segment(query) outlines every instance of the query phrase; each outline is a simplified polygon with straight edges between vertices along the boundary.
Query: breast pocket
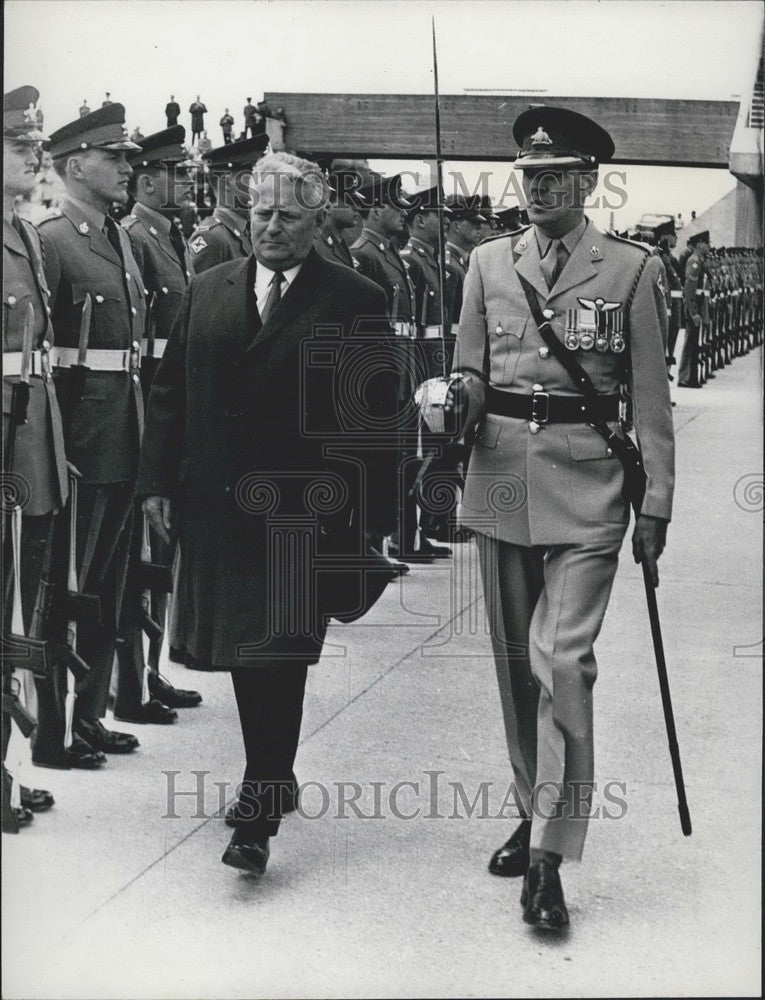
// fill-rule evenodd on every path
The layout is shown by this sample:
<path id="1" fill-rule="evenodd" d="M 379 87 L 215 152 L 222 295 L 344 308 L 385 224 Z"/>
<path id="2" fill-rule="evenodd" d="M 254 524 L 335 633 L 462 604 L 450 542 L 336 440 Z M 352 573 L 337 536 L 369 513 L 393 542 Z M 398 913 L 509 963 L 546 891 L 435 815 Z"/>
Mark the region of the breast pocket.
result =
<path id="1" fill-rule="evenodd" d="M 89 347 L 95 349 L 123 349 L 128 346 L 130 334 L 129 321 L 130 308 L 126 301 L 124 292 L 116 282 L 105 282 L 95 285 L 73 284 L 72 291 L 75 331 L 79 331 L 83 306 L 89 294 L 91 301 L 91 321 L 89 341 Z"/>
<path id="2" fill-rule="evenodd" d="M 490 348 L 490 379 L 493 384 L 502 385 L 509 385 L 514 377 L 521 351 L 523 338 L 528 324 L 528 315 L 503 309 L 497 310 L 488 309 L 487 314 L 487 332 Z"/>

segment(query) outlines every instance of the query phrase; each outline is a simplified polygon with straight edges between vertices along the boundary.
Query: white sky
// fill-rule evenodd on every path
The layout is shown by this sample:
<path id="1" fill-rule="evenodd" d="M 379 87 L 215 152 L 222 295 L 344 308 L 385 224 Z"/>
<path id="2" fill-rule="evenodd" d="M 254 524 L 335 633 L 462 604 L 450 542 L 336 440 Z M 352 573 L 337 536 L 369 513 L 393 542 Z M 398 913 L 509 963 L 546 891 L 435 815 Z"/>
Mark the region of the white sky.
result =
<path id="1" fill-rule="evenodd" d="M 172 92 L 183 108 L 182 122 L 188 127 L 187 108 L 198 92 L 210 111 L 207 121 L 214 143 L 221 139 L 217 123 L 227 106 L 241 128 L 241 109 L 247 96 L 259 99 L 265 91 L 432 93 L 430 18 L 436 15 L 441 93 L 496 89 L 545 92 L 553 96 L 607 96 L 727 100 L 750 90 L 762 35 L 763 7 L 757 0 L 702 2 L 638 0 L 498 0 L 422 2 L 418 0 L 353 0 L 346 2 L 267 0 L 10 0 L 5 5 L 5 91 L 28 82 L 39 88 L 48 133 L 75 117 L 83 96 L 94 110 L 107 90 L 126 106 L 129 127 L 139 124 L 145 135 L 164 127 L 163 107 Z M 630 201 L 622 219 L 624 227 L 643 211 L 702 211 L 734 184 L 726 171 L 630 168 Z M 507 164 L 493 167 L 505 176 Z"/>

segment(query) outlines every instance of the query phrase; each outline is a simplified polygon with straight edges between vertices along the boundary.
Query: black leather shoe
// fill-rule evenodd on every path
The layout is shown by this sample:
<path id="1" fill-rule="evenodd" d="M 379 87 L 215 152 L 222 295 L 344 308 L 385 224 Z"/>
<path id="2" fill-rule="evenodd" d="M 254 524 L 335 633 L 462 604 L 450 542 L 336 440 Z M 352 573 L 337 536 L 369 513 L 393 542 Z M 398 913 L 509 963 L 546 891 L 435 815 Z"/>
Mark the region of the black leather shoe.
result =
<path id="1" fill-rule="evenodd" d="M 26 808 L 34 812 L 41 812 L 46 811 L 51 808 L 55 804 L 55 800 L 53 796 L 49 791 L 41 789 L 31 789 L 24 786 L 20 786 L 20 797 L 22 807 Z"/>
<path id="2" fill-rule="evenodd" d="M 505 877 L 518 877 L 523 876 L 527 873 L 530 863 L 529 846 L 531 831 L 531 824 L 530 820 L 524 820 L 502 847 L 495 851 L 490 860 L 488 867 L 489 871 L 493 874 Z"/>
<path id="3" fill-rule="evenodd" d="M 452 554 L 452 549 L 447 546 L 432 544 L 425 536 L 421 536 L 421 541 L 419 553 L 431 556 L 436 559 L 449 558 Z"/>
<path id="4" fill-rule="evenodd" d="M 397 546 L 390 545 L 388 549 L 388 555 L 404 561 L 405 563 L 414 564 L 432 564 L 435 560 L 434 556 L 419 551 L 415 552 L 401 552 Z"/>
<path id="5" fill-rule="evenodd" d="M 66 749 L 62 747 L 47 747 L 35 745 L 32 752 L 32 759 L 34 766 L 62 770 L 76 769 L 95 770 L 100 768 L 106 761 L 105 755 L 92 747 L 84 740 L 75 734 L 70 748 Z"/>
<path id="6" fill-rule="evenodd" d="M 407 575 L 410 571 L 410 567 L 405 562 L 401 562 L 397 560 L 389 559 L 392 565 L 398 576 L 402 576 Z"/>
<path id="7" fill-rule="evenodd" d="M 702 385 L 696 382 L 691 383 L 687 382 L 678 382 L 678 388 L 701 389 Z"/>
<path id="8" fill-rule="evenodd" d="M 149 673 L 148 684 L 149 690 L 152 697 L 171 709 L 197 707 L 202 701 L 202 696 L 199 692 L 192 690 L 177 689 L 158 673 Z"/>
<path id="9" fill-rule="evenodd" d="M 92 720 L 80 719 L 75 722 L 75 732 L 88 742 L 91 747 L 104 753 L 123 754 L 133 752 L 140 744 L 136 737 L 131 734 L 107 730 L 99 720 Z"/>
<path id="10" fill-rule="evenodd" d="M 124 712 L 115 707 L 114 716 L 116 720 L 140 724 L 172 724 L 177 720 L 178 714 L 174 709 L 168 708 L 160 701 L 152 697 L 148 702 L 139 706 L 134 711 Z"/>
<path id="11" fill-rule="evenodd" d="M 524 908 L 523 918 L 525 922 L 541 930 L 562 931 L 569 925 L 569 916 L 565 903 L 558 868 L 546 861 L 539 861 L 531 865 L 525 878 L 521 899 L 521 904 Z"/>
<path id="12" fill-rule="evenodd" d="M 299 802 L 299 788 L 296 782 L 292 788 L 284 788 L 282 791 L 281 814 L 284 815 L 293 812 L 297 809 Z M 225 815 L 225 821 L 226 825 L 232 828 L 238 827 L 242 820 L 239 810 L 239 799 L 230 806 Z M 245 819 L 253 818 L 248 814 Z"/>
<path id="13" fill-rule="evenodd" d="M 249 839 L 252 835 L 247 832 L 245 827 L 239 827 L 235 831 L 221 859 L 224 864 L 256 876 L 260 876 L 265 872 L 270 853 L 268 838 L 256 839 Z"/>

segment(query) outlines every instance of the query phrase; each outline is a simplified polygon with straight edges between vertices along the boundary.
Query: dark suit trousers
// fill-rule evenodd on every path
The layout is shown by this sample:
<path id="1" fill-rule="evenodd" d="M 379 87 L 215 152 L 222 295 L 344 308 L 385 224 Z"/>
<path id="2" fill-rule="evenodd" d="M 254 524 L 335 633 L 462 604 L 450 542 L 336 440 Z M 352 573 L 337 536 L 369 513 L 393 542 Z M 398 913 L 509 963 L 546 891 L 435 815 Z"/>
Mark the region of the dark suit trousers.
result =
<path id="1" fill-rule="evenodd" d="M 307 668 L 306 664 L 279 664 L 272 666 L 235 668 L 231 673 L 240 719 L 246 758 L 246 766 L 239 799 L 243 815 L 253 817 L 246 821 L 255 839 L 276 836 L 281 820 L 281 789 L 289 788 L 294 780 L 293 768 L 299 740 Z"/>

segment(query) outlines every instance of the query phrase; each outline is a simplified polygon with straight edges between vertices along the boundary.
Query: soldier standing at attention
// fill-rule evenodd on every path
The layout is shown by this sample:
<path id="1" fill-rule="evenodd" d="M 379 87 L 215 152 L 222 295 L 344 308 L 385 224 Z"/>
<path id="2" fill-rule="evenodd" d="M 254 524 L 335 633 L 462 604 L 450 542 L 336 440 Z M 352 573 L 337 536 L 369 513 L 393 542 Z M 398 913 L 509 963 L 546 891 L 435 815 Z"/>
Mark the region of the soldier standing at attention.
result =
<path id="1" fill-rule="evenodd" d="M 655 584 L 671 511 L 674 476 L 673 426 L 665 361 L 667 319 L 663 264 L 640 246 L 600 232 L 584 215 L 584 205 L 597 183 L 598 165 L 614 156 L 614 141 L 597 123 L 571 110 L 539 106 L 521 114 L 513 128 L 531 227 L 484 242 L 471 256 L 458 335 L 457 366 L 465 380 L 453 396 L 469 425 L 478 424 L 462 502 L 461 521 L 476 532 L 509 752 L 524 817 L 518 830 L 490 859 L 491 873 L 523 877 L 523 921 L 541 929 L 562 930 L 569 922 L 558 868 L 563 859 L 581 859 L 594 780 L 592 694 L 597 669 L 593 648 L 603 620 L 629 519 L 622 462 L 592 424 L 619 435 L 620 385 L 630 383 L 637 432 L 647 484 L 632 540 L 635 561 L 645 559 Z M 582 386 L 594 383 L 598 391 L 582 394 Z"/>
<path id="2" fill-rule="evenodd" d="M 211 215 L 196 228 L 189 241 L 194 272 L 199 273 L 222 262 L 251 255 L 252 247 L 248 236 L 250 199 L 248 185 L 249 172 L 266 147 L 269 138 L 264 135 L 260 135 L 255 138 L 242 140 L 210 151 L 203 158 L 208 165 L 216 199 L 216 207 Z"/>
<path id="3" fill-rule="evenodd" d="M 92 305 L 85 385 L 66 431 L 67 456 L 81 472 L 77 513 L 77 566 L 81 589 L 100 597 L 101 623 L 78 626 L 78 652 L 91 669 L 78 685 L 74 731 L 93 748 L 108 753 L 128 753 L 139 745 L 133 735 L 108 731 L 101 722 L 106 712 L 130 542 L 133 492 L 143 421 L 143 404 L 139 374 L 141 341 L 145 320 L 143 282 L 127 236 L 108 214 L 112 203 L 126 204 L 131 171 L 125 153 L 141 148 L 128 139 L 123 105 L 113 103 L 62 127 L 51 135 L 51 157 L 68 193 L 60 208 L 52 211 L 40 227 L 56 337 L 57 392 L 67 390 L 67 368 L 78 363 L 78 345 L 84 306 L 88 295 Z"/>
<path id="4" fill-rule="evenodd" d="M 684 275 L 684 300 L 686 320 L 686 333 L 680 365 L 678 386 L 684 388 L 701 388 L 700 373 L 699 341 L 702 318 L 699 297 L 702 289 L 705 271 L 704 260 L 710 248 L 708 230 L 695 234 L 688 239 L 688 245 L 692 250 L 686 261 Z"/>
<path id="5" fill-rule="evenodd" d="M 462 304 L 462 290 L 468 267 L 470 254 L 481 240 L 482 221 L 478 208 L 479 200 L 477 196 L 469 197 L 457 194 L 447 197 L 448 220 L 445 264 L 449 279 L 452 331 L 456 336 Z"/>
<path id="6" fill-rule="evenodd" d="M 357 180 L 358 175 L 351 173 L 337 173 L 329 175 L 328 180 L 330 188 L 330 201 L 327 207 L 325 221 L 316 236 L 314 243 L 315 249 L 326 258 L 350 267 L 355 267 L 353 259 L 344 235 L 347 231 L 352 230 L 357 223 L 361 203 L 353 188 L 353 181 Z"/>
<path id="7" fill-rule="evenodd" d="M 181 110 L 180 106 L 176 101 L 174 95 L 170 95 L 170 99 L 165 108 L 166 124 L 168 128 L 177 125 Z"/>
<path id="8" fill-rule="evenodd" d="M 667 371 L 670 381 L 672 381 L 671 369 L 676 363 L 674 351 L 682 319 L 682 305 L 683 291 L 681 282 L 672 257 L 671 251 L 677 243 L 674 223 L 668 220 L 656 227 L 654 231 L 654 236 L 656 243 L 655 255 L 659 257 L 664 265 L 669 293 L 668 316 Z"/>
<path id="9" fill-rule="evenodd" d="M 180 227 L 173 217 L 178 201 L 188 195 L 191 183 L 184 163 L 186 156 L 183 147 L 185 128 L 177 125 L 143 139 L 141 150 L 129 155 L 128 160 L 133 169 L 128 188 L 136 201 L 130 215 L 121 220 L 141 274 L 147 300 L 152 303 L 150 320 L 153 337 L 142 342 L 142 381 L 144 401 L 148 400 L 152 380 L 163 354 L 171 328 L 179 311 L 183 294 L 191 277 L 191 264 Z M 158 673 L 161 638 L 151 639 L 149 651 L 149 671 L 145 671 L 142 631 L 144 588 L 140 580 L 143 515 L 139 505 L 134 511 L 135 525 L 117 649 L 119 669 L 115 718 L 126 721 L 163 723 L 172 722 L 177 717 L 174 709 L 197 706 L 202 700 L 198 692 L 177 689 Z M 150 532 L 151 563 L 172 567 L 174 552 L 155 533 Z M 166 614 L 167 594 L 151 592 L 151 618 L 164 628 Z M 145 673 L 149 698 L 142 700 Z"/>

